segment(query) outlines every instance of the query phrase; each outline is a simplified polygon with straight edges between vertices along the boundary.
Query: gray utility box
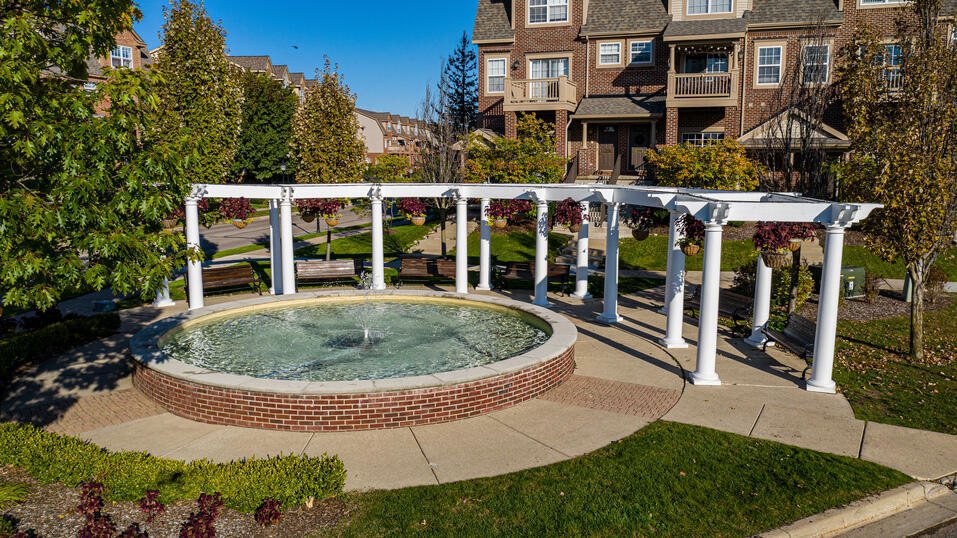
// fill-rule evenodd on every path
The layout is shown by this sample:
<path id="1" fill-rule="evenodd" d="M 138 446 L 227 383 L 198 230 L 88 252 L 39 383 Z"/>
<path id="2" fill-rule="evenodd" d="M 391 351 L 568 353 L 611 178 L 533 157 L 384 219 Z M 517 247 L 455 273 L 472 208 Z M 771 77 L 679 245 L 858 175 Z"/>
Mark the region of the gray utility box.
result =
<path id="1" fill-rule="evenodd" d="M 841 271 L 841 288 L 845 298 L 856 298 L 865 296 L 864 285 L 866 277 L 866 268 L 858 266 L 848 266 L 844 265 Z M 819 264 L 809 267 L 815 283 L 815 292 L 819 294 L 823 266 Z"/>

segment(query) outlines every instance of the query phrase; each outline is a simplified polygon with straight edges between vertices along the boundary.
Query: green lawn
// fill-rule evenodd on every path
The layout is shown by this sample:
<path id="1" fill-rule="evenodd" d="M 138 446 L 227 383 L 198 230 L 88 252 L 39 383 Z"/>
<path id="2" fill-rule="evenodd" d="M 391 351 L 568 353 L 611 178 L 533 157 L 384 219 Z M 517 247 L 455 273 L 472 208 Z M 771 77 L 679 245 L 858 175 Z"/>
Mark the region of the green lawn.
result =
<path id="1" fill-rule="evenodd" d="M 212 255 L 211 259 L 218 259 L 229 256 L 260 250 L 268 247 L 268 243 L 258 243 L 216 252 Z M 366 223 L 362 224 L 345 227 L 338 227 L 334 229 L 334 233 L 350 231 L 364 228 L 371 227 L 371 223 Z M 293 237 L 294 242 L 303 241 L 325 235 L 326 231 L 322 231 Z"/>
<path id="2" fill-rule="evenodd" d="M 393 259 L 407 252 L 410 247 L 430 233 L 437 223 L 428 223 L 422 226 L 404 225 L 393 227 L 390 233 L 384 235 L 385 259 Z M 332 240 L 332 254 L 334 258 L 371 258 L 372 246 L 372 234 L 370 232 Z M 295 250 L 296 257 L 325 258 L 326 244 L 319 244 Z"/>
<path id="3" fill-rule="evenodd" d="M 667 262 L 668 240 L 667 236 L 653 235 L 643 241 L 637 241 L 630 237 L 622 237 L 620 241 L 619 261 L 621 269 L 663 271 L 667 269 Z M 734 241 L 724 241 L 722 245 L 722 271 L 728 271 L 735 270 L 741 263 L 754 249 L 753 243 L 749 240 L 738 240 Z M 686 270 L 693 271 L 702 271 L 703 257 L 703 249 L 697 256 L 686 256 Z"/>
<path id="4" fill-rule="evenodd" d="M 491 233 L 491 252 L 494 263 L 519 262 L 534 262 L 536 238 L 533 232 L 512 231 L 503 233 Z M 570 242 L 570 236 L 550 232 L 548 258 L 551 262 L 557 254 Z M 480 248 L 480 234 L 476 232 L 469 235 L 468 240 L 468 246 L 470 258 L 478 260 Z M 448 256 L 454 256 L 455 250 L 451 251 Z"/>
<path id="5" fill-rule="evenodd" d="M 881 259 L 865 247 L 861 246 L 845 246 L 843 254 L 843 265 L 864 266 L 870 274 L 886 278 L 903 279 L 905 275 L 904 264 L 900 261 L 893 263 L 887 262 Z M 944 271 L 948 276 L 948 281 L 957 281 L 957 248 L 951 248 L 939 257 L 935 265 Z"/>
<path id="6" fill-rule="evenodd" d="M 857 418 L 953 434 L 957 434 L 957 358 L 957 301 L 953 301 L 949 307 L 938 311 L 925 313 L 925 344 L 930 360 L 925 364 L 916 364 L 907 356 L 909 332 L 909 318 L 904 317 L 863 322 L 841 321 L 838 328 L 837 361 L 834 376 L 842 391 L 851 403 Z"/>
<path id="7" fill-rule="evenodd" d="M 659 421 L 620 442 L 572 460 L 502 476 L 400 490 L 350 494 L 347 498 L 355 506 L 346 520 L 327 534 L 353 536 L 414 535 L 446 536 L 619 536 L 638 535 L 687 536 L 742 536 L 757 533 L 910 481 L 902 473 L 861 460 L 816 452 L 699 427 Z"/>

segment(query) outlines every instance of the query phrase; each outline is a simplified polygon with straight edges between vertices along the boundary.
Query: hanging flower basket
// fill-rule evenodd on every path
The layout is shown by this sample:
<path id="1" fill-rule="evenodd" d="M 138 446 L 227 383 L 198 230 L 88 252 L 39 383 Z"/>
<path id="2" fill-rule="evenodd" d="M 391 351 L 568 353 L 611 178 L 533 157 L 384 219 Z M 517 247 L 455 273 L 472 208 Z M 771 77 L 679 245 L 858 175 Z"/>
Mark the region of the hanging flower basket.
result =
<path id="1" fill-rule="evenodd" d="M 425 224 L 426 220 L 426 216 L 417 215 L 419 216 L 414 216 L 410 219 L 413 225 L 417 226 L 421 226 Z"/>
<path id="2" fill-rule="evenodd" d="M 569 226 L 568 228 L 571 233 L 577 233 L 581 231 L 582 227 L 582 223 L 577 223 Z"/>
<path id="3" fill-rule="evenodd" d="M 581 229 L 583 221 L 582 209 L 580 204 L 571 198 L 568 198 L 558 203 L 555 207 L 555 223 L 567 226 L 570 232 L 577 233 Z"/>
<path id="4" fill-rule="evenodd" d="M 700 252 L 701 246 L 696 243 L 688 243 L 686 244 L 682 244 L 681 247 L 682 252 L 687 256 L 696 256 Z"/>
<path id="5" fill-rule="evenodd" d="M 795 238 L 790 239 L 787 247 L 790 252 L 795 252 L 801 249 L 803 244 L 803 239 Z"/>
<path id="6" fill-rule="evenodd" d="M 317 217 L 315 213 L 307 212 L 302 212 L 301 211 L 300 216 L 304 222 L 309 223 L 311 223 L 315 221 Z"/>
<path id="7" fill-rule="evenodd" d="M 772 269 L 778 269 L 787 265 L 787 259 L 788 257 L 787 252 L 773 251 L 762 251 L 761 256 L 766 266 Z"/>
<path id="8" fill-rule="evenodd" d="M 249 220 L 233 219 L 232 222 L 233 226 L 234 226 L 239 229 L 243 229 L 248 226 L 249 222 Z"/>
<path id="9" fill-rule="evenodd" d="M 647 239 L 650 235 L 650 230 L 646 229 L 632 229 L 632 236 L 638 241 L 643 241 Z"/>
<path id="10" fill-rule="evenodd" d="M 338 225 L 339 223 L 339 216 L 335 216 L 333 217 L 326 217 L 325 220 L 326 224 L 330 227 L 334 227 Z"/>
<path id="11" fill-rule="evenodd" d="M 502 229 L 506 227 L 507 223 L 507 219 L 505 218 L 497 218 L 492 221 L 495 228 Z"/>

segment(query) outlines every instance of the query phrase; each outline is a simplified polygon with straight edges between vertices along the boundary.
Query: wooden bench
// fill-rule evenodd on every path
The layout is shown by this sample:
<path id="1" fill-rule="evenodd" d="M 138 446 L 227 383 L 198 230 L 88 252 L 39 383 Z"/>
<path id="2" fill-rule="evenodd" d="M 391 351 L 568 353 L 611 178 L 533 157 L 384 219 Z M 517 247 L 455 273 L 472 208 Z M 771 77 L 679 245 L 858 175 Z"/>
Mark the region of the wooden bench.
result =
<path id="1" fill-rule="evenodd" d="M 314 282 L 318 281 L 325 282 L 353 282 L 353 277 L 360 277 L 362 273 L 362 260 L 333 260 L 329 261 L 321 260 L 296 261 L 296 272 L 297 282 L 309 281 Z"/>
<path id="2" fill-rule="evenodd" d="M 262 281 L 253 269 L 251 265 L 247 263 L 240 264 L 223 267 L 203 268 L 202 273 L 202 286 L 204 294 L 211 291 L 217 291 L 234 290 L 243 287 L 249 286 L 262 295 Z M 187 277 L 187 294 L 189 287 L 189 282 Z"/>
<path id="3" fill-rule="evenodd" d="M 747 330 L 747 325 L 752 313 L 753 303 L 753 299 L 748 297 L 722 288 L 719 292 L 719 316 L 731 319 L 734 325 L 732 328 L 732 334 L 744 334 Z M 700 311 L 700 296 L 701 288 L 699 285 L 692 294 L 685 302 L 685 308 L 694 319 L 694 311 Z"/>
<path id="4" fill-rule="evenodd" d="M 506 281 L 511 280 L 527 280 L 535 282 L 535 262 L 508 262 L 504 266 L 499 267 L 498 278 Z M 546 281 L 557 281 L 561 283 L 561 293 L 566 296 L 571 279 L 570 264 L 547 264 Z"/>
<path id="5" fill-rule="evenodd" d="M 793 312 L 788 318 L 785 327 L 780 331 L 765 327 L 762 332 L 769 338 L 768 342 L 773 341 L 806 361 L 812 357 L 816 330 L 816 324 L 808 319 Z M 763 347 L 766 351 L 767 341 Z"/>
<path id="6" fill-rule="evenodd" d="M 421 258 L 402 258 L 398 276 L 398 280 L 397 284 L 401 286 L 405 279 L 433 279 L 456 280 L 456 260 Z"/>

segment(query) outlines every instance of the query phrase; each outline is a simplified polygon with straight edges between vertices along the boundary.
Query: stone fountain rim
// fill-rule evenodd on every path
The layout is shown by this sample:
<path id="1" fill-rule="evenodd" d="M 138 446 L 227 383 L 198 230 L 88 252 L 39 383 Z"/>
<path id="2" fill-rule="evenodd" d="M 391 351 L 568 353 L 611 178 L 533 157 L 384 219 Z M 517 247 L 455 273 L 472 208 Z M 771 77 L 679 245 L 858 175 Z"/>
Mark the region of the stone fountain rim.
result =
<path id="1" fill-rule="evenodd" d="M 573 347 L 577 339 L 577 330 L 574 324 L 563 316 L 541 307 L 496 296 L 462 294 L 425 290 L 388 290 L 377 292 L 357 290 L 336 290 L 331 291 L 308 292 L 289 295 L 260 297 L 210 306 L 182 313 L 157 321 L 141 330 L 131 338 L 130 345 L 133 359 L 145 367 L 167 376 L 212 387 L 266 393 L 316 395 L 392 392 L 457 385 L 504 375 L 524 370 L 559 357 Z M 277 304 L 288 305 L 333 301 L 337 298 L 364 298 L 373 297 L 378 300 L 395 299 L 415 299 L 449 303 L 474 303 L 502 307 L 532 316 L 550 327 L 551 335 L 545 343 L 525 353 L 500 361 L 477 367 L 418 376 L 372 380 L 324 382 L 263 379 L 209 370 L 171 358 L 160 347 L 160 343 L 169 334 L 205 320 Z"/>

